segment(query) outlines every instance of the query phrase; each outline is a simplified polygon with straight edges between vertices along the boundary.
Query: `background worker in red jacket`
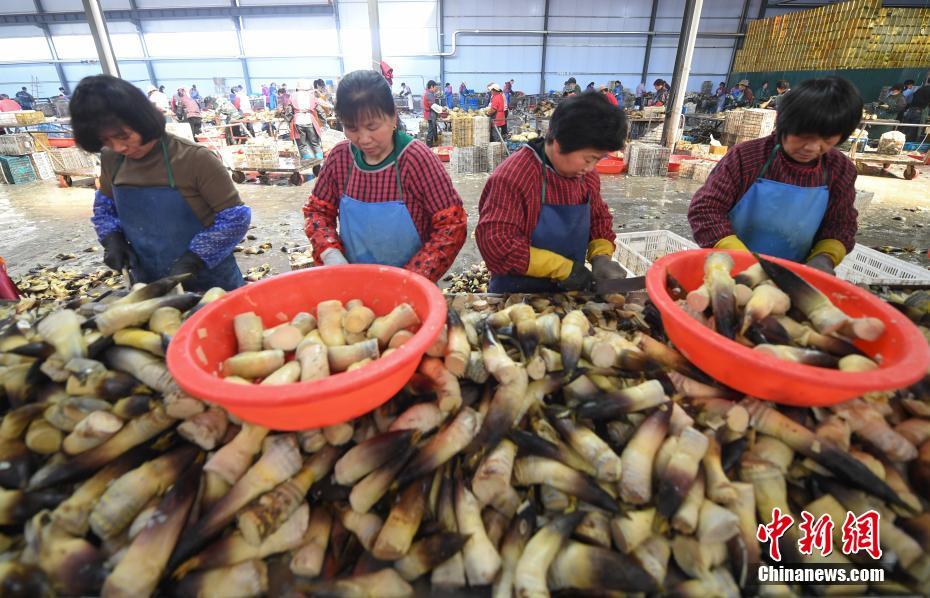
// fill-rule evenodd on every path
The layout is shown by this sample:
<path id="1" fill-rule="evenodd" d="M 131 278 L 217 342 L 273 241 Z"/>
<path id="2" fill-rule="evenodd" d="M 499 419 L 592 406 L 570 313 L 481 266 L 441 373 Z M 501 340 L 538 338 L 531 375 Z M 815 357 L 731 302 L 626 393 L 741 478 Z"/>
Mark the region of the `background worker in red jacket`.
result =
<path id="1" fill-rule="evenodd" d="M 772 135 L 737 145 L 727 153 L 692 199 L 688 214 L 695 241 L 703 247 L 747 250 L 801 262 L 830 273 L 854 247 L 857 228 L 857 212 L 854 206 L 856 170 L 852 162 L 834 147 L 848 138 L 861 120 L 863 102 L 854 85 L 838 76 L 806 81 L 779 100 L 776 130 Z"/>
<path id="2" fill-rule="evenodd" d="M 423 118 L 428 120 L 428 128 L 426 144 L 429 147 L 433 147 L 436 143 L 438 135 L 437 129 L 438 117 L 438 113 L 433 109 L 433 105 L 438 103 L 439 85 L 435 81 L 430 80 L 427 85 L 422 97 Z"/>
<path id="3" fill-rule="evenodd" d="M 466 239 L 466 215 L 460 198 L 442 164 L 429 148 L 396 128 L 396 114 L 391 88 L 379 73 L 368 70 L 351 72 L 340 82 L 335 108 L 348 140 L 339 143 L 329 153 L 312 194 L 303 210 L 306 221 L 306 233 L 312 244 L 314 259 L 326 265 L 350 263 L 378 264 L 402 267 L 437 282 L 452 264 Z"/>
<path id="4" fill-rule="evenodd" d="M 626 277 L 625 270 L 612 260 L 615 236 L 612 229 L 612 217 L 601 195 L 599 175 L 594 170 L 596 163 L 610 152 L 623 148 L 627 130 L 626 116 L 595 93 L 587 93 L 561 101 L 554 112 L 545 138 L 534 140 L 505 160 L 490 177 L 483 190 L 479 204 L 479 220 L 475 234 L 477 245 L 491 273 L 489 291 L 500 293 L 538 293 L 587 289 L 596 281 Z M 591 262 L 593 272 L 585 266 L 586 259 Z"/>
<path id="5" fill-rule="evenodd" d="M 601 85 L 598 89 L 601 94 L 605 96 L 608 101 L 614 106 L 620 106 L 617 98 L 606 85 Z"/>
<path id="6" fill-rule="evenodd" d="M 487 87 L 491 93 L 490 102 L 486 112 L 492 119 L 492 123 L 499 130 L 499 134 L 494 132 L 494 126 L 491 127 L 491 140 L 503 142 L 507 135 L 506 106 L 505 98 L 500 85 L 493 83 Z"/>

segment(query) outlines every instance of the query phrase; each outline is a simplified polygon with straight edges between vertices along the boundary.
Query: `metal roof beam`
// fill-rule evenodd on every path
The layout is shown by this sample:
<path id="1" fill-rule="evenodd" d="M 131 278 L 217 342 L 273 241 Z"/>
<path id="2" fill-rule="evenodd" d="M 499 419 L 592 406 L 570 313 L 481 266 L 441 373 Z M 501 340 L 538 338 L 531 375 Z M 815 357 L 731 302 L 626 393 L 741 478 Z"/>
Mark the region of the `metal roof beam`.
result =
<path id="1" fill-rule="evenodd" d="M 151 9 L 141 8 L 125 10 L 106 10 L 103 15 L 107 21 L 131 21 L 210 18 L 231 18 L 277 16 L 333 16 L 333 8 L 331 4 L 318 4 L 316 5 L 293 5 L 190 7 Z M 17 25 L 32 25 L 86 22 L 85 12 L 50 12 L 38 11 L 34 13 L 0 14 L 0 25 L 10 24 Z"/>

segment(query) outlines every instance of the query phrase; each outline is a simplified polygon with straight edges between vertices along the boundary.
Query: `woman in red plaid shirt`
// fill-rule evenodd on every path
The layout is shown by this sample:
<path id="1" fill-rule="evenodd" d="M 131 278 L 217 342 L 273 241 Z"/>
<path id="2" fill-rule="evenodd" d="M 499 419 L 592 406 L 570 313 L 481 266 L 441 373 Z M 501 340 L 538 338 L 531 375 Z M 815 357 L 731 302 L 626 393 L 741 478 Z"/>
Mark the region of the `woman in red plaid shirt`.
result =
<path id="1" fill-rule="evenodd" d="M 615 236 L 612 230 L 612 217 L 600 193 L 600 178 L 593 168 L 608 152 L 623 148 L 628 125 L 624 113 L 600 94 L 591 92 L 565 99 L 554 111 L 545 139 L 535 140 L 512 155 L 495 170 L 484 187 L 479 205 L 479 222 L 475 232 L 477 244 L 491 274 L 489 291 L 500 293 L 539 293 L 587 289 L 596 281 L 626 277 L 624 269 L 612 259 Z M 593 274 L 585 265 L 586 259 L 592 263 Z"/>
<path id="2" fill-rule="evenodd" d="M 775 134 L 740 144 L 727 153 L 692 199 L 688 215 L 695 240 L 703 247 L 750 250 L 807 264 L 830 273 L 854 247 L 857 228 L 857 212 L 854 207 L 856 170 L 852 162 L 834 147 L 849 136 L 860 122 L 863 105 L 859 92 L 846 80 L 835 76 L 807 81 L 780 98 Z"/>
<path id="3" fill-rule="evenodd" d="M 396 128 L 397 119 L 390 87 L 381 75 L 372 71 L 356 71 L 347 75 L 339 85 L 335 108 L 348 140 L 335 146 L 328 156 L 312 194 L 304 208 L 306 234 L 312 243 L 314 259 L 326 265 L 353 263 L 381 264 L 402 267 L 437 282 L 452 264 L 466 239 L 466 216 L 461 200 L 441 162 L 427 147 Z"/>

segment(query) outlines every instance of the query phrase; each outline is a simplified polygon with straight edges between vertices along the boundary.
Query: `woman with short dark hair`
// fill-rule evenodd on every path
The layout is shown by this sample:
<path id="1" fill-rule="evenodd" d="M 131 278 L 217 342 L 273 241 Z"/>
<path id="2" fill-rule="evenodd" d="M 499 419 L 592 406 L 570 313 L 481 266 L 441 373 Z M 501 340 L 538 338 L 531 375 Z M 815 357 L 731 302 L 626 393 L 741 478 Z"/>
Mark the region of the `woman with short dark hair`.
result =
<path id="1" fill-rule="evenodd" d="M 338 143 L 328 155 L 318 181 L 303 210 L 306 221 L 306 233 L 312 244 L 314 259 L 326 265 L 350 263 L 380 264 L 406 268 L 436 282 L 449 268 L 466 240 L 466 216 L 461 200 L 441 162 L 426 145 L 396 128 L 397 119 L 391 88 L 385 78 L 375 71 L 354 71 L 340 81 L 334 109 L 348 140 Z"/>
<path id="2" fill-rule="evenodd" d="M 852 162 L 834 147 L 848 138 L 861 121 L 863 102 L 856 88 L 847 80 L 837 77 L 807 80 L 786 94 L 779 104 L 775 131 L 772 135 L 737 145 L 727 153 L 692 199 L 688 214 L 695 240 L 703 247 L 747 250 L 801 262 L 830 273 L 854 247 L 857 228 L 857 212 L 854 207 L 856 170 Z"/>
<path id="3" fill-rule="evenodd" d="M 627 134 L 627 122 L 624 112 L 597 93 L 588 92 L 562 101 L 553 113 L 546 136 L 533 141 L 510 156 L 495 170 L 484 187 L 479 204 L 479 220 L 475 233 L 476 242 L 491 274 L 489 291 L 497 293 L 540 293 L 589 289 L 596 282 L 625 277 L 625 270 L 612 259 L 615 238 L 610 211 L 601 196 L 599 175 L 594 171 L 595 165 L 611 151 L 622 149 Z M 591 263 L 593 272 L 585 266 L 586 259 Z"/>
<path id="4" fill-rule="evenodd" d="M 183 285 L 189 290 L 203 291 L 216 286 L 229 290 L 242 286 L 243 280 L 232 251 L 248 229 L 251 212 L 242 202 L 223 164 L 206 148 L 165 132 L 165 119 L 140 90 L 126 81 L 107 75 L 98 75 L 84 78 L 75 90 L 70 105 L 72 127 L 77 144 L 88 152 L 101 152 L 100 186 L 95 196 L 92 221 L 104 251 L 104 262 L 115 271 L 129 269 L 135 281 L 149 282 L 165 276 L 189 273 L 194 276 Z"/>

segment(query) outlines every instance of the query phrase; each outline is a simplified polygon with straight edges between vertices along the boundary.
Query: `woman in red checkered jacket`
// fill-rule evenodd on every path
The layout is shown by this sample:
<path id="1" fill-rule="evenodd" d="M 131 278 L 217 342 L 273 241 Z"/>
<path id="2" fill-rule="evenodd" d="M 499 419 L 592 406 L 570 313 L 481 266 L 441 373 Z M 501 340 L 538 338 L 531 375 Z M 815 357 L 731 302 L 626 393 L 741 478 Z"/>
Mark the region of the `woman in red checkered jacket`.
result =
<path id="1" fill-rule="evenodd" d="M 318 181 L 303 210 L 306 222 L 306 234 L 312 243 L 314 259 L 326 265 L 357 263 L 391 265 L 414 271 L 435 282 L 448 270 L 464 243 L 466 236 L 466 216 L 461 200 L 441 162 L 425 144 L 398 130 L 392 92 L 386 80 L 375 71 L 356 71 L 347 75 L 339 85 L 335 108 L 348 140 L 336 145 L 327 157 Z"/>

